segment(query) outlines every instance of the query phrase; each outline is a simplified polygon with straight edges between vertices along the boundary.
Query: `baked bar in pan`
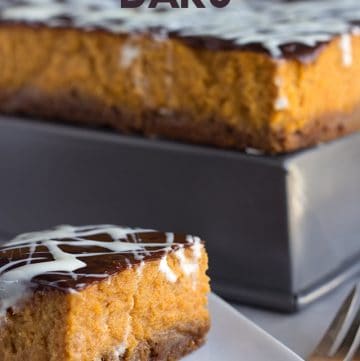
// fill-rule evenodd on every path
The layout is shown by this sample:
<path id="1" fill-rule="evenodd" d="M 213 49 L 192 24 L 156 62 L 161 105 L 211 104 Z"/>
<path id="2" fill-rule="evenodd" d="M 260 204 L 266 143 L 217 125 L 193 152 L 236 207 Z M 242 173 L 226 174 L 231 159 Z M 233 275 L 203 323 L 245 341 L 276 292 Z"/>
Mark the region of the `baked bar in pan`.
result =
<path id="1" fill-rule="evenodd" d="M 151 10 L 144 6 L 138 9 L 122 9 L 118 0 L 59 0 L 6 0 L 0 4 L 0 111 L 115 128 L 123 132 L 138 133 L 230 148 L 253 148 L 272 153 L 288 152 L 341 136 L 360 128 L 360 45 L 359 28 L 360 12 L 358 0 L 272 1 L 251 0 L 233 1 L 225 8 Z"/>

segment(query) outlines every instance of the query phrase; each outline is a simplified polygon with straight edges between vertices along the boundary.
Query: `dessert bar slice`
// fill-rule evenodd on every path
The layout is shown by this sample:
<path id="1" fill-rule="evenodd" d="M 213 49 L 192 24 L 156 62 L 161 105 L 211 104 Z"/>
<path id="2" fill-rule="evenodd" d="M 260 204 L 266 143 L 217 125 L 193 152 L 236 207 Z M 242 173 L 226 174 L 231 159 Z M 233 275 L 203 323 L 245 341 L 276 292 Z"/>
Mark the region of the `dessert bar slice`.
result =
<path id="1" fill-rule="evenodd" d="M 207 308 L 208 278 L 205 273 L 207 268 L 207 257 L 203 242 L 197 237 L 139 229 L 131 229 L 108 225 L 78 227 L 62 226 L 49 231 L 30 233 L 21 235 L 0 247 L 0 361 L 65 361 L 176 360 L 197 348 L 203 343 L 209 327 L 209 316 Z"/>
<path id="2" fill-rule="evenodd" d="M 22 0 L 7 0 L 0 3 L 0 112 L 29 115 L 115 128 L 124 132 L 132 132 L 239 149 L 250 147 L 273 153 L 292 151 L 360 129 L 360 13 L 358 0 L 272 1 L 251 0 L 233 1 L 227 8 L 178 9 L 159 11 L 143 7 L 139 9 L 121 9 L 119 0 Z"/>

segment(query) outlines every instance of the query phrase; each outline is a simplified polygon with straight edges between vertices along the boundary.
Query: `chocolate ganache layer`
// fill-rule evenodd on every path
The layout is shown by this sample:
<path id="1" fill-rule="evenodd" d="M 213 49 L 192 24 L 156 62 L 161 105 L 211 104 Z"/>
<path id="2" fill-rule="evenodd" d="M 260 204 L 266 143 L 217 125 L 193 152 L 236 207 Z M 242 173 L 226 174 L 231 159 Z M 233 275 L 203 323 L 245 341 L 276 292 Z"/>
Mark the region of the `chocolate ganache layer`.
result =
<path id="1" fill-rule="evenodd" d="M 68 226 L 60 226 L 52 230 L 23 234 L 0 246 L 0 313 L 5 311 L 5 309 L 14 305 L 29 291 L 57 290 L 63 292 L 74 292 L 82 290 L 92 283 L 105 279 L 114 274 L 151 260 L 162 259 L 159 271 L 167 273 L 166 254 L 189 247 L 193 248 L 195 262 L 202 246 L 201 240 L 194 236 L 160 232 L 151 230 L 125 228 L 112 225 L 99 225 L 78 227 Z"/>
<path id="2" fill-rule="evenodd" d="M 360 8 L 358 0 L 339 0 L 292 1 L 276 0 L 272 1 L 252 0 L 232 1 L 227 7 L 220 9 L 209 6 L 205 8 L 171 9 L 165 5 L 161 6 L 164 11 L 157 9 L 150 9 L 145 6 L 135 9 L 122 9 L 119 0 L 5 0 L 0 3 L 0 22 L 9 24 L 26 23 L 39 26 L 77 28 L 89 31 L 100 30 L 118 34 L 125 34 L 141 32 L 148 32 L 160 40 L 165 37 L 176 37 L 193 46 L 200 46 L 215 50 L 240 49 L 265 52 L 276 58 L 294 58 L 304 62 L 311 61 L 322 47 L 333 38 L 342 34 L 359 33 Z"/>

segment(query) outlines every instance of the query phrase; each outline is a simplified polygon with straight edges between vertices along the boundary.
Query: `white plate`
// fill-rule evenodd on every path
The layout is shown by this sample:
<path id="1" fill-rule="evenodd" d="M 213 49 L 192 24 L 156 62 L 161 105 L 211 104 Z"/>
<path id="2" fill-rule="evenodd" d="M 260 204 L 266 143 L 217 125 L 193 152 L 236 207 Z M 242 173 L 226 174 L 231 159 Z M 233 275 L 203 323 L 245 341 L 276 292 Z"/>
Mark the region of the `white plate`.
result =
<path id="1" fill-rule="evenodd" d="M 209 298 L 209 303 L 212 320 L 212 327 L 208 337 L 207 343 L 200 349 L 184 359 L 186 361 L 238 361 L 242 360 L 247 361 L 301 361 L 302 359 L 271 336 L 243 316 L 228 304 L 216 295 L 211 294 Z"/>

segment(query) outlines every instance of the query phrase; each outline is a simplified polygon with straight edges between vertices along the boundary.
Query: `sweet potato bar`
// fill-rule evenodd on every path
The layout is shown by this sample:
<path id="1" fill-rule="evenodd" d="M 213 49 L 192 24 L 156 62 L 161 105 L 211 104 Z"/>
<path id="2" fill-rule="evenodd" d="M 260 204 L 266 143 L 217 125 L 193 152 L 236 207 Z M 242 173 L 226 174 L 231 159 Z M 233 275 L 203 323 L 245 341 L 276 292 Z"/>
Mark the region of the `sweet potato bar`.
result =
<path id="1" fill-rule="evenodd" d="M 146 7 L 138 9 L 121 9 L 118 0 L 42 0 L 7 0 L 0 3 L 0 112 L 18 114 L 115 128 L 123 132 L 138 133 L 218 146 L 242 149 L 249 147 L 272 153 L 287 152 L 335 138 L 360 128 L 360 12 L 358 0 L 272 1 L 250 0 L 234 1 L 226 8 L 151 10 Z"/>
<path id="2" fill-rule="evenodd" d="M 62 226 L 49 231 L 24 234 L 0 247 L 0 361 L 109 361 L 176 360 L 200 346 L 204 341 L 209 325 L 209 316 L 207 308 L 208 278 L 205 273 L 207 268 L 207 257 L 202 240 L 196 237 L 138 229 L 131 229 L 114 226 L 103 225 L 80 227 Z"/>

